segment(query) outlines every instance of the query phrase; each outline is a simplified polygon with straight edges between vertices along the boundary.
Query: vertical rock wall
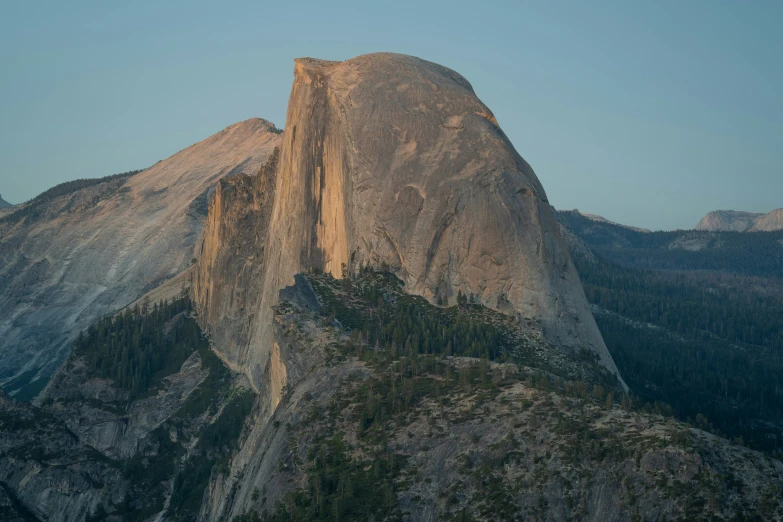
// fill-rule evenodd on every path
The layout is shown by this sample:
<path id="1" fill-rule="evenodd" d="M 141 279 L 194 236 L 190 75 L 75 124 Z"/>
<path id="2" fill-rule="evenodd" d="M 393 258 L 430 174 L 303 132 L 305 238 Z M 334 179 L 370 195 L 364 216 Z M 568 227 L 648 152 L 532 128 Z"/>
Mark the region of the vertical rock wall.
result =
<path id="1" fill-rule="evenodd" d="M 339 277 L 343 263 L 353 270 L 363 264 L 387 264 L 404 280 L 407 291 L 442 304 L 453 304 L 459 291 L 490 307 L 538 322 L 550 342 L 565 351 L 590 350 L 612 373 L 617 371 L 593 319 L 545 193 L 532 170 L 511 145 L 490 110 L 478 99 L 469 83 L 456 72 L 433 63 L 404 55 L 372 54 L 343 62 L 297 59 L 277 173 L 274 200 L 263 247 L 263 267 L 240 291 L 257 293 L 258 303 L 251 311 L 247 343 L 216 344 L 228 361 L 245 371 L 257 387 L 267 366 L 273 341 L 271 308 L 277 301 L 278 290 L 293 283 L 294 274 L 315 267 Z"/>

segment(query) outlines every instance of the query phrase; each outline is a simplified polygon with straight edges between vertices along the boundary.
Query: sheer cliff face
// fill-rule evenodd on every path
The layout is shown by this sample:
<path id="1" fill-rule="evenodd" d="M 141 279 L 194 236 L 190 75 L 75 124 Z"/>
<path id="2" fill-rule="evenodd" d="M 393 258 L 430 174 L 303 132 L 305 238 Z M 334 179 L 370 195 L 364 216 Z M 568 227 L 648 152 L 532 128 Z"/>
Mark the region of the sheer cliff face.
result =
<path id="1" fill-rule="evenodd" d="M 192 282 L 192 294 L 199 307 L 200 323 L 215 342 L 215 346 L 221 355 L 233 354 L 238 350 L 246 350 L 249 345 L 251 329 L 259 313 L 259 299 L 258 282 L 263 280 L 264 258 L 264 247 L 275 190 L 275 176 L 279 151 L 276 147 L 263 167 L 252 175 L 241 175 L 225 178 L 219 181 L 209 204 L 209 210 L 197 263 L 194 268 Z M 234 370 L 240 370 L 236 356 L 225 359 Z"/>
<path id="2" fill-rule="evenodd" d="M 185 269 L 196 255 L 207 212 L 208 192 L 218 179 L 232 174 L 257 173 L 279 141 L 280 135 L 268 121 L 253 119 L 232 126 L 123 181 L 109 181 L 54 199 L 34 216 L 20 217 L 6 216 L 0 224 L 0 289 L 0 383 L 6 384 L 17 375 L 24 374 L 20 387 L 36 371 L 46 375 L 52 372 L 67 354 L 70 340 L 101 315 L 118 309 Z"/>
<path id="3" fill-rule="evenodd" d="M 467 80 L 447 68 L 412 57 L 390 54 L 371 54 L 343 62 L 297 59 L 277 175 L 276 192 L 266 241 L 260 299 L 248 346 L 216 346 L 234 366 L 244 368 L 256 384 L 268 362 L 272 343 L 270 306 L 275 304 L 279 289 L 292 283 L 294 274 L 315 267 L 339 276 L 344 263 L 351 270 L 363 264 L 388 264 L 405 282 L 407 290 L 439 303 L 454 303 L 459 291 L 493 308 L 539 321 L 550 342 L 568 351 L 583 348 L 594 351 L 611 371 L 617 371 L 592 317 L 544 191 L 529 165 L 516 153 L 489 109 L 477 98 Z"/>

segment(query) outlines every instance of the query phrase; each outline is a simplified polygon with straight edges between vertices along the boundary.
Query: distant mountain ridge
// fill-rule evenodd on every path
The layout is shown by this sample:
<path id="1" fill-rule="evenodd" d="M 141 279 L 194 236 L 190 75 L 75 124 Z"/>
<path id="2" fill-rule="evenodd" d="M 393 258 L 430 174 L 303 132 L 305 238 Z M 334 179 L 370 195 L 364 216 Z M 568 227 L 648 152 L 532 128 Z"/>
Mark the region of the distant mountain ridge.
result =
<path id="1" fill-rule="evenodd" d="M 596 222 L 619 226 L 628 229 L 639 232 L 648 233 L 652 231 L 645 228 L 641 228 L 628 225 L 621 224 L 607 219 L 602 216 L 588 213 L 582 212 L 577 209 L 574 209 L 574 213 L 575 212 L 586 218 Z"/>
<path id="2" fill-rule="evenodd" d="M 559 211 L 557 217 L 604 340 L 623 377 L 634 392 L 651 402 L 660 401 L 671 405 L 683 421 L 703 413 L 725 436 L 740 437 L 755 449 L 776 450 L 783 435 L 782 401 L 783 348 L 783 230 L 748 234 L 734 231 L 681 230 L 640 233 L 621 226 L 595 221 L 574 211 Z"/>
<path id="3" fill-rule="evenodd" d="M 710 212 L 700 220 L 694 229 L 705 231 L 726 231 L 745 232 L 772 231 L 783 230 L 783 208 L 778 208 L 765 214 L 761 213 L 752 213 L 743 211 L 725 210 L 718 210 Z"/>
<path id="4" fill-rule="evenodd" d="M 0 197 L 0 209 L 6 208 L 11 206 L 13 205 L 7 202 L 8 201 L 3 200 L 1 194 Z"/>

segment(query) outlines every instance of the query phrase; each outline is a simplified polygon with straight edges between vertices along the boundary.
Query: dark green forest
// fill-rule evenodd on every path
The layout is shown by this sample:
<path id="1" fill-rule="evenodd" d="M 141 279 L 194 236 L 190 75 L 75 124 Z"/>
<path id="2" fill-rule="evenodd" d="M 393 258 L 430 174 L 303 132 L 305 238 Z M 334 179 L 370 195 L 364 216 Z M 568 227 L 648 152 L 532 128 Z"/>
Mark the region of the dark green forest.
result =
<path id="1" fill-rule="evenodd" d="M 646 401 L 661 401 L 671 405 L 681 420 L 690 420 L 703 413 L 720 433 L 742 441 L 752 447 L 779 454 L 783 449 L 783 282 L 781 233 L 638 232 L 619 226 L 594 222 L 572 212 L 561 212 L 558 216 L 587 246 L 597 257 L 594 261 L 573 250 L 572 256 L 589 302 L 600 308 L 594 314 L 605 341 L 622 375 L 635 394 Z M 673 250 L 668 246 L 683 234 L 710 235 L 711 246 L 698 251 Z"/>
<path id="2" fill-rule="evenodd" d="M 89 375 L 113 380 L 116 386 L 130 392 L 129 400 L 153 391 L 163 377 L 177 372 L 188 357 L 197 349 L 208 345 L 208 341 L 203 338 L 197 323 L 186 315 L 193 308 L 188 297 L 170 302 L 165 301 L 151 306 L 147 304 L 126 310 L 114 316 L 105 316 L 92 325 L 85 333 L 81 333 L 73 348 L 74 355 L 85 358 Z"/>

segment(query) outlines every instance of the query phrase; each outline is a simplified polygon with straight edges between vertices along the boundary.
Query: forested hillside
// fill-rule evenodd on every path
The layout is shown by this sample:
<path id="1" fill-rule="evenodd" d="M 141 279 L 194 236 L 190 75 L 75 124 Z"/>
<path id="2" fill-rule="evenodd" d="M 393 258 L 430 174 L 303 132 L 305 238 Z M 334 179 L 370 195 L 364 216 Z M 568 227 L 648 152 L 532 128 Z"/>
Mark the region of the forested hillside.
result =
<path id="1" fill-rule="evenodd" d="M 184 296 L 173 301 L 144 305 L 102 318 L 77 340 L 73 352 L 45 392 L 38 406 L 13 401 L 0 394 L 0 520 L 143 521 L 158 513 L 172 521 L 193 521 L 199 511 L 204 491 L 212 477 L 224 473 L 256 398 L 214 355 L 193 316 L 189 299 Z M 69 487 L 51 487 L 55 482 Z"/>
<path id="2" fill-rule="evenodd" d="M 693 421 L 700 413 L 720 432 L 754 447 L 773 452 L 783 451 L 783 278 L 783 245 L 780 232 L 767 233 L 703 232 L 688 231 L 641 233 L 618 226 L 590 221 L 573 212 L 560 212 L 558 218 L 583 244 L 572 248 L 572 255 L 597 322 L 624 379 L 641 399 L 667 402 L 681 419 Z M 593 255 L 585 255 L 585 245 Z"/>
<path id="3" fill-rule="evenodd" d="M 191 300 L 187 297 L 171 302 L 154 303 L 151 307 L 147 302 L 140 307 L 130 308 L 115 316 L 105 316 L 87 330 L 87 334 L 81 333 L 73 348 L 74 355 L 85 360 L 89 377 L 110 378 L 117 387 L 129 391 L 131 400 L 141 394 L 153 391 L 164 376 L 177 372 L 183 363 L 199 345 L 204 345 L 201 332 L 195 321 L 187 319 L 187 313 L 191 311 Z"/>

